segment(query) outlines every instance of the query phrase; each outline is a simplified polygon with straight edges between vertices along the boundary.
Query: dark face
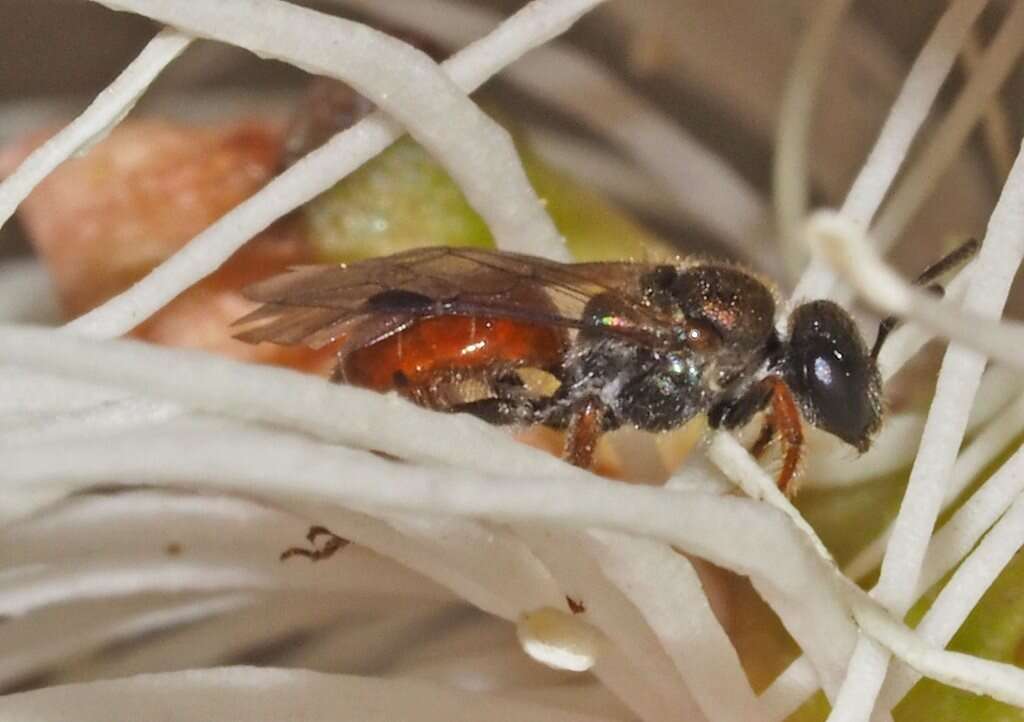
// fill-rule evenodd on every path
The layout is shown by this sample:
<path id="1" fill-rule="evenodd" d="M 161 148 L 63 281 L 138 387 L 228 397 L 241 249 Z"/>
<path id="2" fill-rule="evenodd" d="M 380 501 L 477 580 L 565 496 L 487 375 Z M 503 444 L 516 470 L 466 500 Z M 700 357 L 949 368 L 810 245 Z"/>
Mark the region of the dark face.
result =
<path id="1" fill-rule="evenodd" d="M 785 379 L 801 406 L 801 411 L 808 422 L 838 437 L 863 452 L 869 448 L 872 436 L 881 423 L 881 382 L 877 367 L 849 314 L 839 306 L 829 301 L 815 301 L 798 306 L 790 320 L 790 335 L 783 373 Z"/>

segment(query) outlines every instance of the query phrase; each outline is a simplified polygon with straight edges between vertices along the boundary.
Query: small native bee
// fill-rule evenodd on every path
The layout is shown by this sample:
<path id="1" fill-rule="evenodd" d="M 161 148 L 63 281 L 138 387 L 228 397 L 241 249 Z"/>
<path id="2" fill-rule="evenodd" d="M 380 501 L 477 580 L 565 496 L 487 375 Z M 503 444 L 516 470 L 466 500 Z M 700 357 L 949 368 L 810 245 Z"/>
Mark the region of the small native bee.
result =
<path id="1" fill-rule="evenodd" d="M 759 456 L 776 436 L 782 443 L 782 464 L 777 483 L 786 491 L 797 472 L 803 443 L 803 420 L 865 452 L 882 420 L 881 380 L 875 361 L 894 320 L 883 321 L 873 348 L 869 350 L 849 313 L 827 299 L 802 303 L 791 313 L 784 336 L 776 331 L 776 298 L 766 283 L 748 272 L 724 263 L 685 261 L 673 265 L 627 262 L 565 264 L 519 254 L 461 248 L 423 248 L 349 264 L 298 268 L 245 289 L 245 296 L 264 305 L 237 323 L 260 323 L 237 337 L 251 343 L 303 344 L 314 348 L 339 343 L 333 380 L 380 391 L 395 391 L 424 406 L 451 412 L 468 412 L 495 424 L 540 424 L 567 431 L 564 457 L 577 466 L 590 467 L 599 435 L 627 424 L 654 432 L 674 429 L 704 413 L 712 428 L 738 429 L 764 411 L 763 429 L 751 452 Z M 966 261 L 978 248 L 972 240 L 927 270 L 917 281 L 925 284 Z M 531 373 L 547 375 L 552 384 L 531 383 Z"/>

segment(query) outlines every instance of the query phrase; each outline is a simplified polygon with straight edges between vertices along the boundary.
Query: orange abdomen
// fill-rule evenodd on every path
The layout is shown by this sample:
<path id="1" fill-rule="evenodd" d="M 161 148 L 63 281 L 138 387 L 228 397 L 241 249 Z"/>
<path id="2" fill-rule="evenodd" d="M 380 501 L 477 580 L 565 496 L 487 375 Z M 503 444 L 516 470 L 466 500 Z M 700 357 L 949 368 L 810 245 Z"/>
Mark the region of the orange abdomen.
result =
<path id="1" fill-rule="evenodd" d="M 483 369 L 493 365 L 520 367 L 551 368 L 561 360 L 567 339 L 565 329 L 500 319 L 451 316 L 422 319 L 408 328 L 369 346 L 350 352 L 341 362 L 341 371 L 347 383 L 381 391 L 393 390 L 398 385 L 418 386 L 428 383 L 435 374 L 442 371 Z"/>

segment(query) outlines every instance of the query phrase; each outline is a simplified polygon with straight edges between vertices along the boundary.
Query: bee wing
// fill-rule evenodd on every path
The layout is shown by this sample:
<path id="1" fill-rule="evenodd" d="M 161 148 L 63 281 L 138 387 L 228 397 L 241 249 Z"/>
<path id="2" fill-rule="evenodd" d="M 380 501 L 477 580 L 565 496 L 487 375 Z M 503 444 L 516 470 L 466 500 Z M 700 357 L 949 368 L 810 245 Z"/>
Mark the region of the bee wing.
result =
<path id="1" fill-rule="evenodd" d="M 485 316 L 578 328 L 589 327 L 650 343 L 667 322 L 637 296 L 640 276 L 653 268 L 650 264 L 620 263 L 564 264 L 526 255 L 473 249 L 440 247 L 419 249 L 344 265 L 300 267 L 243 289 L 248 299 L 265 304 L 236 323 L 264 323 L 239 335 L 240 339 L 254 343 L 265 340 L 288 344 L 322 345 L 341 336 L 356 321 L 372 316 L 391 316 L 404 319 L 442 315 Z M 595 324 L 582 317 L 588 300 L 599 294 L 612 294 L 624 317 L 614 324 Z"/>

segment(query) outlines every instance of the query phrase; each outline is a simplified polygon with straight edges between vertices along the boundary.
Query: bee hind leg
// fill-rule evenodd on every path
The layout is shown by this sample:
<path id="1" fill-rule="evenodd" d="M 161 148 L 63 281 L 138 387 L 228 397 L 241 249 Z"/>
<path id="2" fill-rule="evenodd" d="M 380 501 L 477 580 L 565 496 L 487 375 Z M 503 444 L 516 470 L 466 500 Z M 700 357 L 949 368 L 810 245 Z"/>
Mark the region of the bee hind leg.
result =
<path id="1" fill-rule="evenodd" d="M 597 442 L 604 431 L 604 424 L 606 413 L 606 406 L 598 400 L 593 398 L 589 398 L 582 401 L 573 407 L 568 426 L 563 458 L 570 463 L 581 468 L 592 468 Z"/>
<path id="2" fill-rule="evenodd" d="M 764 420 L 764 421 L 758 437 L 749 450 L 750 454 L 759 460 L 761 459 L 771 442 L 777 434 L 777 430 L 770 416 Z"/>

